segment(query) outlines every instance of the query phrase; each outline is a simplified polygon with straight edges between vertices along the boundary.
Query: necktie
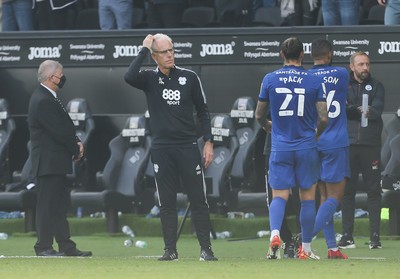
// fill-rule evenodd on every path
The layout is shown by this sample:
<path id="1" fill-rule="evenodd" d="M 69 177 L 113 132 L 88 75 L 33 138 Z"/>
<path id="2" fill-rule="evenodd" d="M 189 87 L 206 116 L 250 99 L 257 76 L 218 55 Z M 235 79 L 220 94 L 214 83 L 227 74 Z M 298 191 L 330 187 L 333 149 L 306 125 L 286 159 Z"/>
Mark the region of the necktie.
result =
<path id="1" fill-rule="evenodd" d="M 65 112 L 67 112 L 65 108 L 59 98 L 55 97 L 54 99 L 61 107 L 64 111 Z"/>

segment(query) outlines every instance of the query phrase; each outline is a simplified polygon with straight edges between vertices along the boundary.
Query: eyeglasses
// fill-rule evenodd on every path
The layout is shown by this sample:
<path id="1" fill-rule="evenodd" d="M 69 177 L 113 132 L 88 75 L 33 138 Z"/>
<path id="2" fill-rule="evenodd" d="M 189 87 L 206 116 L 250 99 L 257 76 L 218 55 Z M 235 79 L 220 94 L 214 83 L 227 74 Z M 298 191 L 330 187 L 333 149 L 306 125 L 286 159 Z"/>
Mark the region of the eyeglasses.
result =
<path id="1" fill-rule="evenodd" d="M 161 51 L 159 51 L 153 50 L 153 53 L 155 53 L 159 54 L 163 56 L 167 54 L 169 51 L 172 55 L 174 53 L 174 49 L 170 48 L 172 49 L 168 49 Z"/>

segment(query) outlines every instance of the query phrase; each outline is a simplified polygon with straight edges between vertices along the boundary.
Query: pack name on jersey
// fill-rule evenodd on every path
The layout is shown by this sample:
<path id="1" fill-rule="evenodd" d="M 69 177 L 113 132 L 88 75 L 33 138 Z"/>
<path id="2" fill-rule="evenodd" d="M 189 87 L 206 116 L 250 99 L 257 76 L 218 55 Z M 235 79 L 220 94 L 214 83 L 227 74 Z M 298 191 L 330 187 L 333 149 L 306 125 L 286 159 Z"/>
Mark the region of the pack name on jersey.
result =
<path id="1" fill-rule="evenodd" d="M 279 81 L 280 81 L 286 84 L 287 83 L 297 83 L 301 84 L 303 79 L 302 77 L 294 76 L 287 76 L 285 77 L 279 77 Z"/>

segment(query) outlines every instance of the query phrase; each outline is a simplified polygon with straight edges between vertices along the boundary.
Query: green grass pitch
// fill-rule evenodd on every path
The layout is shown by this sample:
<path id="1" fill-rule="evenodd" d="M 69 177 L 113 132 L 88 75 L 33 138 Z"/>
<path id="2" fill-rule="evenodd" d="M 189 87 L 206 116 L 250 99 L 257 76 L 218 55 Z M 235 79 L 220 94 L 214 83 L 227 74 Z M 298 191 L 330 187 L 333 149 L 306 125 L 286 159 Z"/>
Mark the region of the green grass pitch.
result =
<path id="1" fill-rule="evenodd" d="M 5 240 L 0 240 L 0 278 L 8 279 L 15 278 L 93 278 L 97 279 L 108 278 L 116 279 L 123 278 L 223 278 L 242 278 L 246 279 L 261 278 L 354 278 L 400 278 L 400 241 L 386 239 L 382 240 L 383 249 L 370 250 L 366 244 L 368 238 L 355 238 L 357 248 L 343 251 L 349 255 L 350 260 L 328 260 L 324 239 L 319 238 L 312 242 L 316 254 L 322 257 L 320 261 L 303 261 L 295 259 L 265 260 L 268 242 L 267 238 L 239 241 L 230 241 L 219 239 L 213 241 L 213 249 L 216 255 L 220 260 L 216 262 L 199 262 L 199 247 L 196 238 L 190 235 L 183 235 L 178 243 L 179 262 L 158 262 L 156 258 L 162 254 L 163 244 L 161 237 L 136 237 L 135 240 L 145 240 L 148 244 L 148 248 L 126 247 L 122 244 L 127 237 L 121 236 L 81 236 L 72 238 L 81 250 L 89 250 L 93 251 L 94 256 L 90 258 L 42 258 L 34 257 L 33 246 L 36 238 L 27 236 L 12 236 Z"/>

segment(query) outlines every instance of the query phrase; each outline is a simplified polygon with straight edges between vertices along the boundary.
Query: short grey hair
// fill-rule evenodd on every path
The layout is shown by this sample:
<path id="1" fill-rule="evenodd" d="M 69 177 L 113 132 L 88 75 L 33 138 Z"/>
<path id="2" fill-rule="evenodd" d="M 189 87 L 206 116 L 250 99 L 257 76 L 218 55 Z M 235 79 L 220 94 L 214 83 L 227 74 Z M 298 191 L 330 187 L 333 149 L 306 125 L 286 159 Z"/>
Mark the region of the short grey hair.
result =
<path id="1" fill-rule="evenodd" d="M 40 64 L 38 71 L 38 80 L 39 82 L 43 82 L 46 80 L 58 70 L 56 69 L 62 69 L 63 67 L 59 62 L 52 60 L 46 60 Z"/>
<path id="2" fill-rule="evenodd" d="M 166 40 L 170 42 L 173 47 L 173 42 L 171 38 L 167 35 L 162 33 L 158 33 L 153 36 L 154 40 L 152 45 L 151 48 L 151 52 L 153 52 L 153 48 L 154 42 L 156 42 L 158 40 Z"/>

